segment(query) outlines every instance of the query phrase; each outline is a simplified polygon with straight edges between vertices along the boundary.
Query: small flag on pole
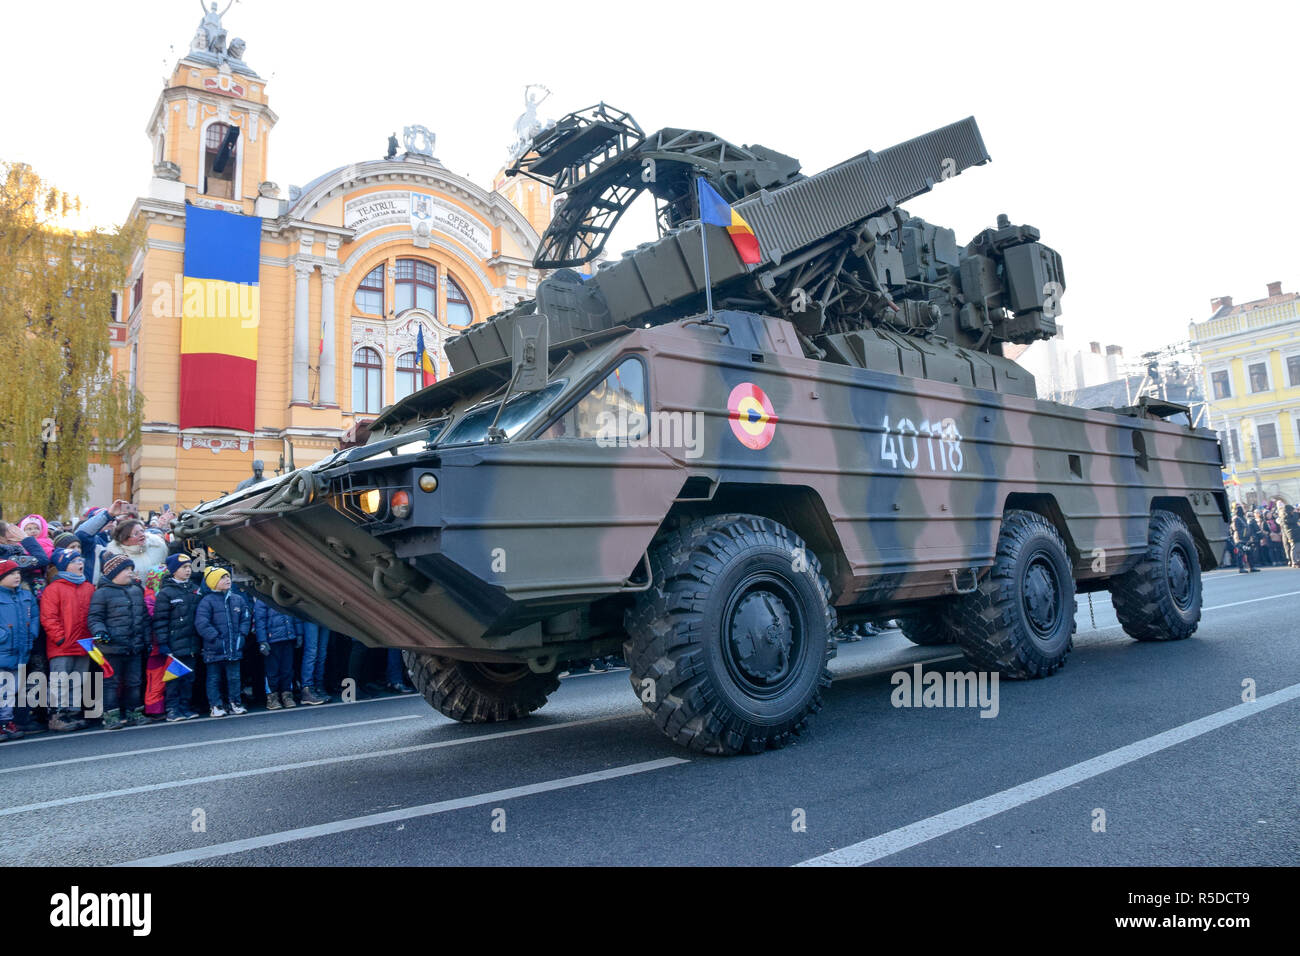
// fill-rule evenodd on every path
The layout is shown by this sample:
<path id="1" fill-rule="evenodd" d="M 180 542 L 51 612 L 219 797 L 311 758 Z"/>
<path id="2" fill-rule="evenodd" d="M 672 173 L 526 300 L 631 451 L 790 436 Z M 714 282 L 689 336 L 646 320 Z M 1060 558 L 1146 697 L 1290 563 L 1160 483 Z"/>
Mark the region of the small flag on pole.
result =
<path id="1" fill-rule="evenodd" d="M 422 325 L 417 331 L 417 358 L 422 377 L 422 387 L 427 387 L 437 382 L 437 372 L 432 360 L 425 347 Z"/>
<path id="2" fill-rule="evenodd" d="M 751 266 L 762 261 L 757 237 L 749 225 L 704 178 L 700 176 L 697 180 L 697 188 L 701 221 L 707 224 L 724 227 L 743 263 Z"/>
<path id="3" fill-rule="evenodd" d="M 164 682 L 188 675 L 192 673 L 192 669 L 181 662 L 172 655 L 169 655 L 166 660 L 163 678 Z"/>
<path id="4" fill-rule="evenodd" d="M 108 662 L 100 649 L 96 647 L 92 639 L 82 639 L 77 642 L 85 651 L 89 658 L 101 667 L 105 678 L 109 678 L 113 677 L 115 672 L 112 666 Z"/>

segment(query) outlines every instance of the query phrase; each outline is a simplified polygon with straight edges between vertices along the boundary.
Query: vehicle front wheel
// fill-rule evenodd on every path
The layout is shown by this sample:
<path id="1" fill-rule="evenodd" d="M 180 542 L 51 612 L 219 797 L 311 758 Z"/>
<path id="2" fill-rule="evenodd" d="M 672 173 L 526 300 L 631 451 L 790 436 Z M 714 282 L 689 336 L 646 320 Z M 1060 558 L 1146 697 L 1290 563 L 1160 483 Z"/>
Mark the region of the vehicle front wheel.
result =
<path id="1" fill-rule="evenodd" d="M 458 721 L 472 723 L 508 721 L 525 717 L 545 704 L 548 698 L 559 686 L 557 672 L 537 674 L 525 664 L 505 664 L 465 661 L 404 651 L 403 656 L 415 687 L 436 710 Z"/>
<path id="2" fill-rule="evenodd" d="M 798 535 L 771 519 L 751 515 L 733 514 L 700 518 L 661 535 L 651 549 L 652 585 L 627 613 L 625 653 L 632 686 L 648 714 L 669 738 L 695 752 L 726 755 L 780 747 L 805 730 L 812 715 L 822 708 L 822 690 L 831 684 L 827 663 L 834 652 L 835 615 L 830 605 L 830 589 L 817 559 Z"/>

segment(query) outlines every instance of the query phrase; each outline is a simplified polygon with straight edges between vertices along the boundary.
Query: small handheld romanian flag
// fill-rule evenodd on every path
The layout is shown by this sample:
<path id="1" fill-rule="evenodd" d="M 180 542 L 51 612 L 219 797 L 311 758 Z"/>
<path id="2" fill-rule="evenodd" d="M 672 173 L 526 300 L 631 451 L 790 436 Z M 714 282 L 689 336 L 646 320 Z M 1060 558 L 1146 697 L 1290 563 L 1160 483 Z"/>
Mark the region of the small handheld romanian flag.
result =
<path id="1" fill-rule="evenodd" d="M 758 264 L 761 260 L 758 240 L 750 225 L 724 199 L 713 187 L 701 177 L 696 180 L 701 222 L 725 228 L 743 263 L 750 265 Z"/>
<path id="2" fill-rule="evenodd" d="M 100 649 L 96 647 L 93 640 L 89 639 L 82 639 L 77 642 L 85 651 L 89 658 L 101 667 L 105 678 L 110 678 L 114 676 L 115 671 L 107 661 Z"/>
<path id="3" fill-rule="evenodd" d="M 423 330 L 421 326 L 417 333 L 417 358 L 422 378 L 422 387 L 427 387 L 437 382 L 436 369 L 429 354 L 426 350 L 423 337 Z"/>
<path id="4" fill-rule="evenodd" d="M 166 682 L 192 673 L 192 668 L 190 668 L 171 655 L 166 658 L 165 670 L 162 681 Z"/>

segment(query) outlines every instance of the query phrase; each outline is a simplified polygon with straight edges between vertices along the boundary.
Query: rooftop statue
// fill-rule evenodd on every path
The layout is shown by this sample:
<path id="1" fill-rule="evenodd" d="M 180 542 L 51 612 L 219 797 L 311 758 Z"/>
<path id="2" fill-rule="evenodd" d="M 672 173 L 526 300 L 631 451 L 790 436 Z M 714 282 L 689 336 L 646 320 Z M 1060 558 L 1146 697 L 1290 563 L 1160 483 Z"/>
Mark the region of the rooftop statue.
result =
<path id="1" fill-rule="evenodd" d="M 201 50 L 221 54 L 226 53 L 226 31 L 222 24 L 222 19 L 236 0 L 230 0 L 225 9 L 218 13 L 216 0 L 210 4 L 210 8 L 205 8 L 201 0 L 200 5 L 203 12 L 203 18 L 191 46 L 191 50 Z M 234 55 L 237 60 L 242 54 L 242 45 L 239 54 Z"/>

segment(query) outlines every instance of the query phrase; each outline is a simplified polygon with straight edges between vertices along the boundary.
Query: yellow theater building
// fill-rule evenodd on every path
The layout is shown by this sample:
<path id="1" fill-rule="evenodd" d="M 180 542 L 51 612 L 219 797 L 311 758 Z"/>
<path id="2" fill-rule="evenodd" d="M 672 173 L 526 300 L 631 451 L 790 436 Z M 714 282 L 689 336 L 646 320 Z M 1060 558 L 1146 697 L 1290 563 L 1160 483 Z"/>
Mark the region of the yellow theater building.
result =
<path id="1" fill-rule="evenodd" d="M 1267 283 L 1267 296 L 1234 305 L 1232 297 L 1217 297 L 1211 301 L 1212 315 L 1204 321 L 1190 323 L 1191 343 L 1205 372 L 1208 413 L 1224 444 L 1225 468 L 1237 478 L 1226 483 L 1231 499 L 1252 505 L 1280 498 L 1288 503 L 1300 503 L 1300 293 L 1283 293 L 1280 282 Z"/>
<path id="2" fill-rule="evenodd" d="M 130 265 L 128 284 L 114 299 L 112 330 L 115 364 L 144 396 L 143 426 L 139 444 L 124 448 L 112 463 L 114 495 L 134 501 L 141 510 L 188 507 L 232 490 L 261 458 L 269 477 L 283 462 L 301 467 L 331 453 L 357 425 L 421 386 L 415 347 L 420 332 L 441 378 L 449 373 L 443 345 L 462 329 L 531 295 L 542 276 L 530 263 L 553 206 L 549 189 L 533 181 L 500 177 L 492 190 L 451 173 L 434 157 L 435 136 L 421 125 L 402 128 L 402 144 L 390 139 L 387 157 L 364 160 L 317 175 L 303 186 L 282 190 L 266 176 L 277 121 L 264 80 L 245 61 L 245 42 L 228 36 L 216 8 L 205 16 L 153 107 L 146 129 L 154 148 L 153 176 L 147 193 L 132 204 L 128 220 L 141 224 L 143 240 Z M 258 254 L 253 430 L 219 427 L 181 427 L 180 408 L 187 213 L 198 208 L 261 219 Z"/>

